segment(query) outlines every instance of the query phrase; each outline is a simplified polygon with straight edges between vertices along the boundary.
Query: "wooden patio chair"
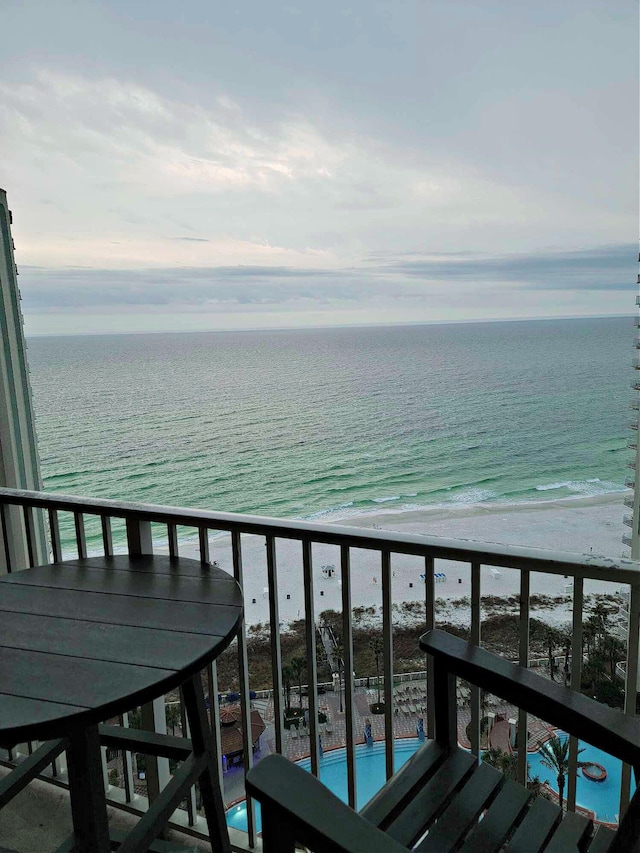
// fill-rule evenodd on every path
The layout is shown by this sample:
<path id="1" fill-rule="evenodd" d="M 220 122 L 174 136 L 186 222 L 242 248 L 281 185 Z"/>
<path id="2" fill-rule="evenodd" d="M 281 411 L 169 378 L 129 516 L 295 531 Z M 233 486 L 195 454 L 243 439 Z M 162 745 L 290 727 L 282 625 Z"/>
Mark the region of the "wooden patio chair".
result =
<path id="1" fill-rule="evenodd" d="M 444 632 L 435 629 L 422 636 L 419 647 L 434 658 L 435 740 L 425 742 L 359 813 L 349 808 L 309 773 L 277 754 L 260 761 L 246 777 L 247 792 L 261 803 L 263 853 L 293 853 L 297 842 L 318 853 L 394 853 L 413 849 L 422 853 L 506 851 L 513 853 L 640 853 L 640 785 L 615 832 L 571 811 L 564 816 L 559 806 L 541 797 L 533 798 L 531 793 L 457 745 L 456 677 L 462 678 L 538 716 L 632 766 L 638 784 L 640 772 L 640 721 L 596 702 Z"/>

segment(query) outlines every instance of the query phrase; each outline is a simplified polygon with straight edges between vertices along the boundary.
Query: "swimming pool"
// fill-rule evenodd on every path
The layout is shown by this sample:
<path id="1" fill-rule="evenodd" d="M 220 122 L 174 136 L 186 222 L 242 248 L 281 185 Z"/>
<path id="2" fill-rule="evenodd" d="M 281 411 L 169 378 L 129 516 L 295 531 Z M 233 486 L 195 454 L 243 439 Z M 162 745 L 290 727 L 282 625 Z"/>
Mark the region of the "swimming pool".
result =
<path id="1" fill-rule="evenodd" d="M 585 750 L 578 758 L 582 761 L 591 761 L 604 765 L 607 770 L 607 779 L 602 782 L 593 782 L 583 777 L 582 772 L 578 771 L 576 800 L 578 805 L 594 811 L 599 820 L 616 823 L 619 805 L 622 762 L 595 748 L 581 743 Z M 384 742 L 377 742 L 371 748 L 363 744 L 356 747 L 357 809 L 361 810 L 386 781 Z M 320 765 L 320 780 L 344 802 L 348 801 L 346 758 L 346 749 L 336 749 L 323 754 Z M 528 757 L 531 777 L 537 776 L 557 792 L 557 783 L 553 772 L 542 765 L 540 753 L 531 753 Z M 420 744 L 417 738 L 395 740 L 394 758 L 397 771 L 417 749 Z M 247 831 L 246 808 L 244 801 L 227 811 L 228 826 Z M 310 772 L 310 759 L 303 759 L 297 763 Z M 256 816 L 257 832 L 261 831 L 259 808 L 256 804 Z M 565 732 L 559 732 L 561 738 L 569 737 Z M 632 781 L 632 794 L 636 787 Z"/>
<path id="2" fill-rule="evenodd" d="M 383 785 L 386 777 L 384 741 L 369 747 L 363 744 L 356 747 L 357 808 L 361 809 Z M 320 780 L 344 802 L 348 802 L 346 750 L 342 748 L 325 752 L 320 763 Z M 415 752 L 420 744 L 417 738 L 395 740 L 394 759 L 395 770 L 399 769 Z M 244 801 L 227 811 L 227 825 L 247 832 L 246 806 Z M 296 763 L 310 772 L 310 759 L 303 759 Z M 258 833 L 261 827 L 259 805 L 256 803 L 256 823 Z"/>
<path id="3" fill-rule="evenodd" d="M 619 810 L 622 762 L 594 747 L 580 742 L 579 747 L 585 750 L 577 757 L 581 761 L 589 761 L 603 765 L 607 771 L 607 778 L 600 782 L 592 781 L 584 777 L 580 769 L 577 774 L 576 800 L 577 804 L 593 811 L 598 820 L 615 823 Z M 531 777 L 538 776 L 541 781 L 546 781 L 557 792 L 557 783 L 555 774 L 541 763 L 541 752 L 529 754 L 528 759 Z M 563 741 L 569 737 L 567 733 L 559 731 L 558 735 Z M 631 793 L 635 792 L 635 785 L 632 780 Z M 566 782 L 564 795 L 566 798 Z"/>

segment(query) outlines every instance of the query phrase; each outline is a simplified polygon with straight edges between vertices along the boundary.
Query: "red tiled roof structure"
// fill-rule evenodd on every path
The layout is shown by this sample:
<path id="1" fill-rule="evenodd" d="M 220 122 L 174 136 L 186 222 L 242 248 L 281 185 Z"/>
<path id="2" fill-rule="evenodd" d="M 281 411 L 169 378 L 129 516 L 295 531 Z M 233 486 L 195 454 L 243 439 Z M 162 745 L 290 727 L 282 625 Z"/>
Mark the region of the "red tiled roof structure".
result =
<path id="1" fill-rule="evenodd" d="M 241 708 L 236 705 L 220 709 L 220 716 L 221 726 L 220 730 L 221 738 L 221 752 L 228 757 L 243 752 L 242 735 Z M 259 712 L 253 708 L 251 712 L 251 743 L 255 747 L 266 726 Z"/>

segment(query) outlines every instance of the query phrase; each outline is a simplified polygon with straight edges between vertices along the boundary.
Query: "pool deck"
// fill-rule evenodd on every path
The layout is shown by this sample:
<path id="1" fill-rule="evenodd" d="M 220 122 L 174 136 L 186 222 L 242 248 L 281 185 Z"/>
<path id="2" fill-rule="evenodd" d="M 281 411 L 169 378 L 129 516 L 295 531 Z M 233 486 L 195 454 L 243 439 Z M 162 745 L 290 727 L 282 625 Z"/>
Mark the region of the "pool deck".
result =
<path id="1" fill-rule="evenodd" d="M 393 730 L 394 738 L 416 737 L 419 717 L 425 717 L 426 685 L 424 681 L 416 681 L 394 690 L 394 701 Z M 340 711 L 339 697 L 331 692 L 319 697 L 319 709 L 327 715 L 328 722 L 319 726 L 324 751 L 346 746 L 346 720 L 344 712 Z M 364 743 L 364 729 L 366 721 L 370 721 L 374 740 L 385 740 L 384 716 L 371 714 L 370 705 L 378 700 L 378 692 L 374 689 L 356 688 L 354 723 L 357 743 Z M 509 719 L 517 715 L 517 709 L 499 701 L 489 706 L 498 718 L 492 730 L 491 745 L 509 752 Z M 295 761 L 309 756 L 310 750 L 308 729 L 302 725 L 298 733 L 285 729 L 284 753 L 289 759 Z M 260 757 L 275 751 L 275 741 L 273 700 L 269 699 L 260 703 L 260 711 L 267 725 L 267 729 L 262 738 Z M 537 750 L 542 742 L 550 738 L 553 727 L 533 717 L 529 717 L 530 750 Z M 469 707 L 463 706 L 458 708 L 458 735 L 461 745 L 470 747 L 466 732 L 470 719 Z"/>

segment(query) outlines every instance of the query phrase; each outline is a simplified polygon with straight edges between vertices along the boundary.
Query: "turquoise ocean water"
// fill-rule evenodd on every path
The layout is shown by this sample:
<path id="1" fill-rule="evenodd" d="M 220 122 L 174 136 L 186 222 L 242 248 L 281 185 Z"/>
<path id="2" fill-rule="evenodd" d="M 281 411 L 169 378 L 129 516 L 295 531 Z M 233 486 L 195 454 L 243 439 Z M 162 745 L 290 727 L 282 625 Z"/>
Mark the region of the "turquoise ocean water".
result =
<path id="1" fill-rule="evenodd" d="M 45 489 L 64 493 L 305 519 L 327 519 L 374 512 L 502 501 L 521 502 L 622 491 L 626 472 L 633 331 L 631 318 L 273 331 L 32 338 L 27 342 Z"/>

